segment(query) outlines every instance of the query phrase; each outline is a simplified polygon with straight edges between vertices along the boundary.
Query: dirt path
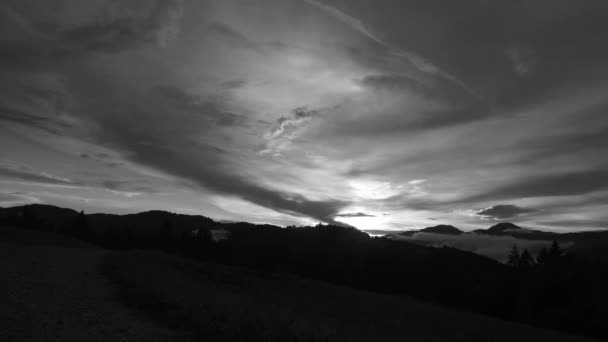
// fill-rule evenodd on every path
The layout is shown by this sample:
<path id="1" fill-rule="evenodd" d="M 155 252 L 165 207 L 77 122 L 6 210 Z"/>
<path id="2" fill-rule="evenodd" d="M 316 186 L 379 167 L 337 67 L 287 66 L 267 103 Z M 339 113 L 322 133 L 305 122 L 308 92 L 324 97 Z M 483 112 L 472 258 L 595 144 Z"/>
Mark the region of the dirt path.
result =
<path id="1" fill-rule="evenodd" d="M 89 248 L 39 245 L 31 245 L 0 240 L 0 341 L 151 341 L 180 340 L 179 336 L 140 319 L 114 299 L 113 288 L 99 272 L 99 266 L 104 257 L 105 251 L 93 247 Z"/>

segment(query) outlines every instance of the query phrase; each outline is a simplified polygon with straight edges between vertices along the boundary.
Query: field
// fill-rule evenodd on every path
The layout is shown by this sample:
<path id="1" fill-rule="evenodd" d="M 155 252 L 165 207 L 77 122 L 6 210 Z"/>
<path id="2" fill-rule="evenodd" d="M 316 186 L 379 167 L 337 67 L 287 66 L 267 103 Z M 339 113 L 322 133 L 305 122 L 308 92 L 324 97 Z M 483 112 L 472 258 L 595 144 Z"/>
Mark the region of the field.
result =
<path id="1" fill-rule="evenodd" d="M 0 307 L 0 341 L 158 341 L 169 340 L 242 341 L 551 341 L 581 341 L 585 339 L 444 308 L 409 298 L 377 294 L 282 274 L 260 273 L 241 268 L 192 261 L 158 252 L 144 251 L 116 252 L 103 250 L 69 238 L 49 233 L 3 228 L 0 232 L 0 271 L 2 275 Z"/>

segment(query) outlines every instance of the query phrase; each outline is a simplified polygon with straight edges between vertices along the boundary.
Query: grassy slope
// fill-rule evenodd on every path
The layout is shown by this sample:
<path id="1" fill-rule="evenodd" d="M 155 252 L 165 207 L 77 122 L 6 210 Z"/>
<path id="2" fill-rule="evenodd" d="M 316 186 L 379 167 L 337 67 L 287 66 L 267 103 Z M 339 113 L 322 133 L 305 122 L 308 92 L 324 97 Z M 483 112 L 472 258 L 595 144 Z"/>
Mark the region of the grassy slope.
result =
<path id="1" fill-rule="evenodd" d="M 108 252 L 69 238 L 53 234 L 4 228 L 0 227 L 0 332 L 0 341 L 149 341 L 180 340 L 237 341 L 533 341 L 579 341 L 583 339 L 466 313 L 457 312 L 408 298 L 376 294 L 285 275 L 262 274 L 240 268 L 196 262 L 158 252 Z"/>
<path id="2" fill-rule="evenodd" d="M 173 329 L 189 332 L 195 338 L 225 341 L 328 341 L 332 340 L 351 341 L 579 341 L 583 339 L 471 314 L 458 312 L 408 298 L 376 294 L 286 275 L 261 274 L 240 268 L 196 262 L 159 253 L 139 251 L 109 255 L 104 264 L 104 273 L 120 287 L 119 298 L 127 305 L 157 322 Z"/>
<path id="3" fill-rule="evenodd" d="M 10 228 L 0 226 L 0 341 L 140 341 L 144 342 L 173 340 L 179 335 L 144 319 L 138 319 L 136 315 L 115 299 L 115 293 L 110 282 L 99 273 L 99 268 L 106 255 L 106 251 L 77 240 L 52 233 Z"/>

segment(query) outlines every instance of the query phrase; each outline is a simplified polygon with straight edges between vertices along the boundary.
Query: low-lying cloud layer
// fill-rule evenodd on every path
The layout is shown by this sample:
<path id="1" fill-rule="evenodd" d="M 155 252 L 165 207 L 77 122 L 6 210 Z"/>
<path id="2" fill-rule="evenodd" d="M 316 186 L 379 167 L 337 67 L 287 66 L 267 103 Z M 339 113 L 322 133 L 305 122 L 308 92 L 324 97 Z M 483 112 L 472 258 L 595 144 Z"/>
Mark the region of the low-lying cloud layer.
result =
<path id="1" fill-rule="evenodd" d="M 548 1 L 484 3 L 470 0 L 446 4 L 419 0 L 379 1 L 264 0 L 253 3 L 229 0 L 142 0 L 133 2 L 62 0 L 52 4 L 26 0 L 7 0 L 0 7 L 0 176 L 5 204 L 33 200 L 93 211 L 130 212 L 148 209 L 162 209 L 208 215 L 219 219 L 304 225 L 321 221 L 387 231 L 429 226 L 440 220 L 468 229 L 484 227 L 489 219 L 524 221 L 530 228 L 567 230 L 604 228 L 601 223 L 608 222 L 608 162 L 601 156 L 608 146 L 608 122 L 604 113 L 608 105 L 607 50 L 602 32 L 608 31 L 605 3 Z"/>
<path id="2" fill-rule="evenodd" d="M 394 239 L 417 243 L 435 247 L 440 247 L 444 246 L 457 248 L 463 250 L 472 252 L 503 262 L 507 260 L 510 251 L 514 244 L 521 250 L 527 249 L 535 257 L 542 248 L 549 248 L 551 241 L 537 240 L 528 240 L 517 238 L 510 236 L 495 236 L 472 233 L 457 235 L 450 235 L 419 232 L 409 236 L 395 236 Z M 570 244 L 564 244 L 564 248 L 572 246 Z"/>

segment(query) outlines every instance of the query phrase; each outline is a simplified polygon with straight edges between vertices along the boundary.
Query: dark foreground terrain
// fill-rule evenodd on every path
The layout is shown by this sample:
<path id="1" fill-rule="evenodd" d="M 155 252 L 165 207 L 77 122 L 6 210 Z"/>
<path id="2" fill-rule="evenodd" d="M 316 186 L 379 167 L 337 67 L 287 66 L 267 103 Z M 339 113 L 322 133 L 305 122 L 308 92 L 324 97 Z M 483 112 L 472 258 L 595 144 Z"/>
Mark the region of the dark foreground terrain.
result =
<path id="1" fill-rule="evenodd" d="M 152 341 L 175 340 L 238 341 L 556 341 L 583 341 L 587 339 L 444 308 L 407 297 L 377 294 L 287 275 L 275 274 L 236 267 L 196 261 L 153 251 L 108 251 L 68 237 L 46 232 L 0 227 L 0 331 L 0 341 Z"/>

